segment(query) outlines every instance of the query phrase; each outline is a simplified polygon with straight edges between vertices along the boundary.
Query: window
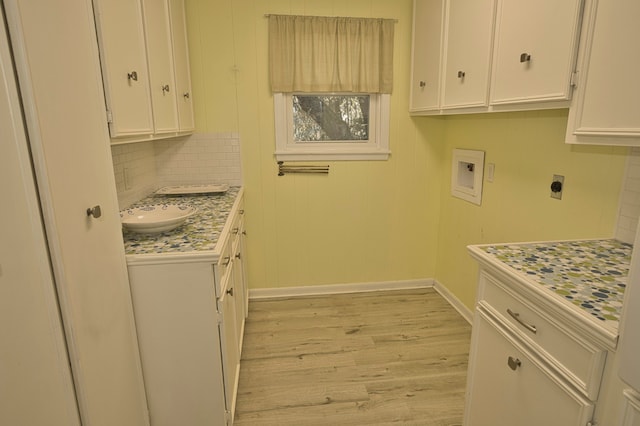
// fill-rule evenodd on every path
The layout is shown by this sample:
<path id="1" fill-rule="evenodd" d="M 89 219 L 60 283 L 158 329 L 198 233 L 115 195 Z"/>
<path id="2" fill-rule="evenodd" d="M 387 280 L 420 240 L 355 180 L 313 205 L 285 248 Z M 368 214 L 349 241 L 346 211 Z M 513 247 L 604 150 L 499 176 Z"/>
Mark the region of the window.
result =
<path id="1" fill-rule="evenodd" d="M 389 157 L 389 106 L 393 83 L 393 38 L 395 21 L 391 19 L 278 15 L 269 15 L 269 70 L 271 90 L 274 95 L 276 134 L 276 157 L 278 161 L 295 160 L 385 160 Z"/>
<path id="2" fill-rule="evenodd" d="M 315 160 L 386 160 L 389 155 L 389 94 L 320 93 L 316 94 L 304 93 L 275 93 L 274 100 L 276 123 L 276 157 L 278 161 Z"/>

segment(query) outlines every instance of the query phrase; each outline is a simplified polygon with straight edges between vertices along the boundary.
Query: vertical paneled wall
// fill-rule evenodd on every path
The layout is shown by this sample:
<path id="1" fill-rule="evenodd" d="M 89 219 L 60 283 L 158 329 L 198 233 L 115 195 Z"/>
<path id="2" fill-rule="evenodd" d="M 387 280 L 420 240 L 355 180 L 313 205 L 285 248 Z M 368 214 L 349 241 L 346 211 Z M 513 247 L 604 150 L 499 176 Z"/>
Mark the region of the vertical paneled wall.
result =
<path id="1" fill-rule="evenodd" d="M 624 148 L 571 146 L 564 144 L 567 110 L 457 116 L 442 118 L 408 116 L 411 51 L 411 0 L 186 0 L 197 132 L 206 133 L 232 132 L 240 135 L 246 201 L 251 287 L 264 288 L 436 278 L 469 307 L 474 304 L 477 269 L 465 250 L 467 244 L 545 239 L 612 237 L 615 230 L 620 184 L 628 150 Z M 394 89 L 391 100 L 391 159 L 378 162 L 331 162 L 329 175 L 276 176 L 273 100 L 268 81 L 267 13 L 380 17 L 397 19 L 394 58 Z M 450 196 L 451 151 L 456 148 L 485 150 L 487 162 L 496 163 L 495 183 L 486 183 L 482 206 L 475 206 Z M 566 194 L 561 202 L 548 197 L 552 174 L 566 175 Z"/>
<path id="2" fill-rule="evenodd" d="M 186 0 L 196 123 L 197 132 L 239 132 L 242 145 L 243 175 L 245 186 L 251 287 L 264 288 L 419 279 L 433 276 L 435 268 L 435 250 L 439 204 L 442 119 L 413 119 L 408 116 L 412 0 L 216 0 Z M 331 162 L 329 175 L 291 175 L 278 177 L 275 158 L 273 98 L 269 88 L 266 13 L 376 17 L 396 19 L 394 62 L 394 88 L 391 101 L 391 160 Z"/>
<path id="3" fill-rule="evenodd" d="M 477 265 L 467 253 L 466 246 L 470 244 L 593 238 L 609 238 L 614 237 L 620 190 L 628 148 L 618 147 L 580 146 L 564 144 L 568 110 L 556 110 L 457 116 L 447 118 L 443 177 L 451 174 L 451 154 L 454 148 L 485 150 L 485 163 L 495 163 L 494 182 L 484 182 L 482 204 L 478 206 L 451 196 L 449 181 L 443 183 L 440 219 L 437 270 L 436 277 L 470 308 L 475 304 Z M 565 184 L 561 201 L 550 197 L 550 185 L 554 174 L 565 175 Z"/>

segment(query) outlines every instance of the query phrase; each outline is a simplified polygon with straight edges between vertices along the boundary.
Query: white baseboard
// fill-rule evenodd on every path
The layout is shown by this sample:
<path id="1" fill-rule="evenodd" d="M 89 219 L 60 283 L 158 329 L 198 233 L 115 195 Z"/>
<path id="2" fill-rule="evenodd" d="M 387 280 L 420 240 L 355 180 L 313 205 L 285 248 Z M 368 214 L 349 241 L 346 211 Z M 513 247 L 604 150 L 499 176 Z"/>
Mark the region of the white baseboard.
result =
<path id="1" fill-rule="evenodd" d="M 444 286 L 438 281 L 434 279 L 434 288 L 461 316 L 471 325 L 473 321 L 473 312 L 465 305 L 452 293 Z"/>
<path id="2" fill-rule="evenodd" d="M 381 282 L 341 284 L 277 288 L 255 289 L 249 289 L 249 298 L 252 300 L 261 300 L 274 298 L 295 297 L 337 294 L 382 291 L 425 288 L 434 288 L 465 320 L 471 324 L 473 320 L 473 312 L 468 308 L 452 293 L 444 286 L 436 280 L 429 278 L 425 279 Z"/>
<path id="3" fill-rule="evenodd" d="M 419 279 L 417 280 L 409 280 L 382 282 L 362 283 L 340 284 L 312 286 L 257 289 L 249 289 L 249 299 L 254 300 L 288 297 L 294 297 L 335 294 L 396 290 L 424 288 L 434 287 L 434 279 Z"/>

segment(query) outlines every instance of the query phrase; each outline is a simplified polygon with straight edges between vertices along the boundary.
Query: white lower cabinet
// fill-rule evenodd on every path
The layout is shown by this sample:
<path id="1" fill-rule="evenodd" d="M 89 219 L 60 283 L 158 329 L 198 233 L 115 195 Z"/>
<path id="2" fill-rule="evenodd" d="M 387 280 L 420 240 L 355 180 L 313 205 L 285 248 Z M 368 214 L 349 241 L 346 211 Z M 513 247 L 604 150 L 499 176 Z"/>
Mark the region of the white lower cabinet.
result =
<path id="1" fill-rule="evenodd" d="M 626 389 L 623 393 L 624 394 L 623 411 L 623 417 L 620 424 L 622 426 L 640 426 L 640 395 L 634 391 L 630 389 Z"/>
<path id="2" fill-rule="evenodd" d="M 543 298 L 539 299 L 520 282 L 492 269 L 481 267 L 478 289 L 478 299 L 474 318 L 470 353 L 464 426 L 512 425 L 525 426 L 587 426 L 593 423 L 608 356 L 612 341 L 605 344 L 588 331 L 576 326 L 552 303 Z"/>
<path id="3" fill-rule="evenodd" d="M 465 426 L 509 425 L 528 426 L 585 426 L 592 417 L 594 405 L 548 367 L 542 359 L 515 336 L 508 332 L 499 322 L 481 309 L 476 311 L 473 328 L 474 336 L 472 341 L 473 357 L 470 363 L 470 372 L 468 388 L 468 401 L 465 413 Z"/>
<path id="4" fill-rule="evenodd" d="M 129 275 L 150 417 L 151 426 L 226 426 L 232 424 L 239 378 L 242 337 L 246 315 L 246 284 L 240 260 L 244 254 L 240 251 L 242 231 L 233 232 L 231 224 L 242 224 L 241 209 L 236 209 L 231 215 L 219 240 L 222 248 L 214 258 L 205 253 L 164 258 L 160 255 L 129 263 Z"/>

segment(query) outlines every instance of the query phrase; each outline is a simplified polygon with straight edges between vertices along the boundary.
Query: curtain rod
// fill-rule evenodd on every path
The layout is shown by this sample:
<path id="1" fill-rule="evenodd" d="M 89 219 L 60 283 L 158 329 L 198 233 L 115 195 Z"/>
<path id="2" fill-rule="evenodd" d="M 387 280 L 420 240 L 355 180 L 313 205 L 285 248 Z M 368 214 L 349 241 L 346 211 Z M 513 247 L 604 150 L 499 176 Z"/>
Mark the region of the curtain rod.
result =
<path id="1" fill-rule="evenodd" d="M 271 16 L 298 16 L 311 17 L 311 16 L 315 17 L 330 18 L 334 18 L 339 17 L 341 16 L 325 16 L 305 15 L 290 15 L 270 14 L 264 14 L 264 17 L 267 18 Z M 366 19 L 387 19 L 389 18 L 363 18 Z M 396 23 L 398 22 L 398 19 L 389 19 L 392 20 Z M 349 18 L 354 18 L 358 19 L 358 17 L 346 17 Z"/>

